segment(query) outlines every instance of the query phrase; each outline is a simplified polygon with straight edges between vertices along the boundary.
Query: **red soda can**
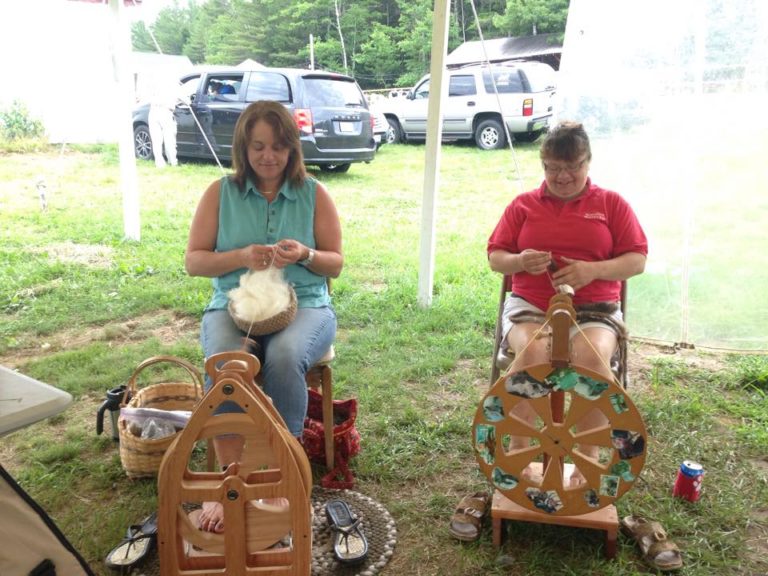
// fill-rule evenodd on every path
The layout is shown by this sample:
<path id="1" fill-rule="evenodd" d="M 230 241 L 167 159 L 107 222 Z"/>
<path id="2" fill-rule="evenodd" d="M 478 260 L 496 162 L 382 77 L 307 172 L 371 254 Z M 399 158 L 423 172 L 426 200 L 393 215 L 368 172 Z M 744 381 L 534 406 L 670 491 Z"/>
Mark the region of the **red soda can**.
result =
<path id="1" fill-rule="evenodd" d="M 673 496 L 682 498 L 692 502 L 698 501 L 701 495 L 702 483 L 704 472 L 703 466 L 696 462 L 685 459 L 678 470 L 673 490 Z"/>

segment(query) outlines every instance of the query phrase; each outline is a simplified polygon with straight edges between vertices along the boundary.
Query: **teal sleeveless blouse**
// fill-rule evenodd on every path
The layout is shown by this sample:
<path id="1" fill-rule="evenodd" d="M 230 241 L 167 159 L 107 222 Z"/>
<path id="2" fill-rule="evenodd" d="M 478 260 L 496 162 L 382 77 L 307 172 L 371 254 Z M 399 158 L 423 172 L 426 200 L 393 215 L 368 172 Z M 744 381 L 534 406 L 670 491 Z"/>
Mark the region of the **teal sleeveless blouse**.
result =
<path id="1" fill-rule="evenodd" d="M 230 177 L 223 177 L 221 181 L 217 240 L 215 250 L 223 252 L 244 247 L 253 244 L 274 244 L 284 239 L 294 239 L 311 248 L 315 248 L 314 225 L 317 180 L 307 177 L 303 185 L 296 187 L 287 182 L 282 185 L 274 201 L 270 203 L 261 195 L 251 181 L 247 181 L 243 192 Z M 331 303 L 325 277 L 316 274 L 296 263 L 283 268 L 284 277 L 294 288 L 300 308 L 322 307 Z M 228 304 L 227 292 L 239 286 L 240 276 L 248 270 L 243 268 L 212 279 L 214 293 L 205 310 L 224 309 Z"/>

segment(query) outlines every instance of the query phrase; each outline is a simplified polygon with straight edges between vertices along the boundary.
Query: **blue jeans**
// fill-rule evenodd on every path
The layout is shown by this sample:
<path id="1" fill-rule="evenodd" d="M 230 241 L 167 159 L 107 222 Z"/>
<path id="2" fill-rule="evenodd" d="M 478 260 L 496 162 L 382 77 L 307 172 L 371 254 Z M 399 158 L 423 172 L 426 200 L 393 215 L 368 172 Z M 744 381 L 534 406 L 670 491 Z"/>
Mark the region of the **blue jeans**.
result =
<path id="1" fill-rule="evenodd" d="M 316 308 L 299 308 L 293 321 L 284 330 L 265 336 L 255 337 L 261 347 L 264 360 L 261 369 L 263 376 L 265 393 L 271 398 L 277 410 L 283 418 L 291 434 L 298 437 L 302 435 L 307 406 L 307 392 L 305 376 L 309 368 L 324 356 L 334 341 L 337 324 L 335 312 L 331 306 Z M 244 350 L 243 339 L 246 334 L 235 325 L 226 309 L 205 311 L 202 321 L 200 338 L 205 358 L 221 352 Z M 213 383 L 206 373 L 204 389 L 209 390 Z"/>

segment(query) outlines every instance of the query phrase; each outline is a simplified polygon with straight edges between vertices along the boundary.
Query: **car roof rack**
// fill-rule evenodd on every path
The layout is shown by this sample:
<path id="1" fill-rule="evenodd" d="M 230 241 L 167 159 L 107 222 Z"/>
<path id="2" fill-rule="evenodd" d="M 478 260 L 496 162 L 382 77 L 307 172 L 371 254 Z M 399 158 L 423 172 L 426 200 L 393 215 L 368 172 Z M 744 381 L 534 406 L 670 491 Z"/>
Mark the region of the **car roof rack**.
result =
<path id="1" fill-rule="evenodd" d="M 535 62 L 535 61 L 520 59 L 513 59 L 509 60 L 492 62 L 483 62 L 469 63 L 451 66 L 450 69 L 457 70 L 457 69 L 476 68 L 501 67 L 514 67 L 521 63 Z"/>

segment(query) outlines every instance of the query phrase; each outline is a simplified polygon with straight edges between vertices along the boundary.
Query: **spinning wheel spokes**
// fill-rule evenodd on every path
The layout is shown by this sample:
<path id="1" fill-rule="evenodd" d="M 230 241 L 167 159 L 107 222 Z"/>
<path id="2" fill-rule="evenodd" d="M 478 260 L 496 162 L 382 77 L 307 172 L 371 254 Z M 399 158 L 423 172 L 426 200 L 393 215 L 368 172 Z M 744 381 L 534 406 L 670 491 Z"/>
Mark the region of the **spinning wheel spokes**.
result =
<path id="1" fill-rule="evenodd" d="M 550 373 L 545 383 L 537 382 L 526 372 L 518 372 L 501 378 L 489 391 L 477 411 L 474 428 L 474 439 L 476 455 L 482 470 L 506 497 L 523 507 L 552 514 L 570 515 L 587 513 L 611 504 L 629 489 L 642 468 L 645 457 L 645 429 L 639 413 L 624 392 L 613 383 L 600 381 L 581 373 L 580 368 L 569 368 Z M 563 414 L 559 415 L 552 408 L 552 397 L 555 393 L 564 395 Z M 528 398 L 520 394 L 523 388 L 538 397 Z M 522 402 L 526 404 L 527 416 L 520 414 Z M 546 393 L 533 384 L 540 384 L 547 387 Z M 598 423 L 585 424 L 590 418 Z"/>

